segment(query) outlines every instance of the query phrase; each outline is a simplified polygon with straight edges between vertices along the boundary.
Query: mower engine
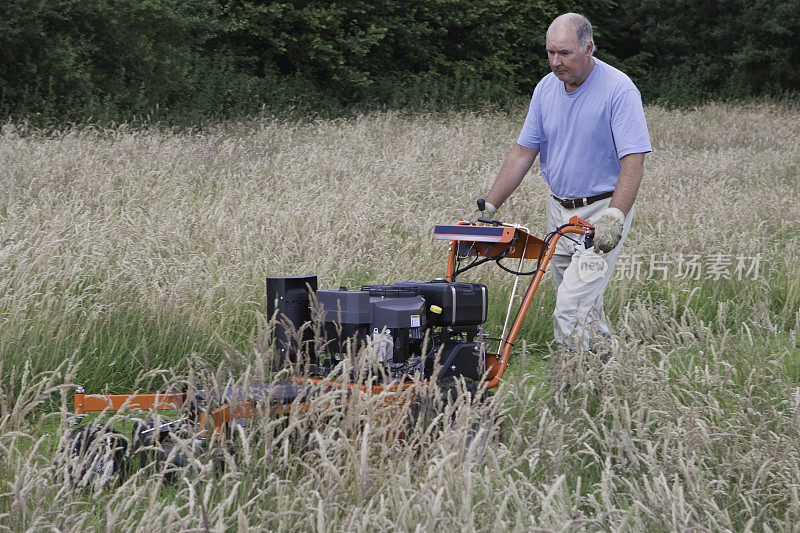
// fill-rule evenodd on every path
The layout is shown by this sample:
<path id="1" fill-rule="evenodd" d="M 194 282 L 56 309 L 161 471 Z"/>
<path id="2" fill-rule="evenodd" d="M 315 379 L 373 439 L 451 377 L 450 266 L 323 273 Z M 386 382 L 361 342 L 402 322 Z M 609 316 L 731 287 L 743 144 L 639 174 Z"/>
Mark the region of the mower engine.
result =
<path id="1" fill-rule="evenodd" d="M 387 285 L 367 285 L 358 290 L 316 290 L 316 276 L 311 277 L 271 278 L 267 280 L 268 311 L 271 317 L 275 310 L 286 318 L 276 325 L 275 336 L 279 365 L 307 360 L 306 371 L 313 375 L 325 375 L 345 359 L 365 348 L 370 349 L 374 364 L 383 368 L 386 379 L 397 380 L 409 375 L 429 380 L 438 369 L 437 379 L 453 376 L 463 376 L 477 381 L 482 379 L 485 369 L 485 345 L 480 327 L 487 319 L 488 299 L 486 287 L 481 284 L 448 282 L 443 280 L 427 282 L 404 282 Z M 325 343 L 314 343 L 310 323 L 313 317 L 322 322 Z"/>

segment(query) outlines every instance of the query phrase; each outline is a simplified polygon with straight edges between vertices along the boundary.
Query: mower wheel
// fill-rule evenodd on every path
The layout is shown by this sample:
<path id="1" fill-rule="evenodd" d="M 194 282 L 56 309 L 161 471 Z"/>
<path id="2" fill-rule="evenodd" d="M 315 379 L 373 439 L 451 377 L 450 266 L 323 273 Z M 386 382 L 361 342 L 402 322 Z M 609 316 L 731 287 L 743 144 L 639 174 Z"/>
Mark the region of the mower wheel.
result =
<path id="1" fill-rule="evenodd" d="M 478 394 L 478 384 L 473 379 L 450 377 L 437 381 L 438 395 L 431 386 L 418 390 L 411 407 L 409 415 L 409 430 L 413 430 L 414 426 L 422 424 L 426 427 L 441 414 L 445 413 L 448 405 L 457 400 L 463 390 L 469 395 L 471 404 Z M 441 420 L 441 425 L 449 422 Z M 458 384 L 463 379 L 463 385 Z"/>
<path id="2" fill-rule="evenodd" d="M 480 391 L 480 384 L 476 381 L 469 378 L 465 378 L 447 377 L 437 382 L 441 397 L 441 405 L 440 407 L 442 411 L 451 403 L 457 400 L 462 393 L 462 390 L 469 395 L 469 402 L 474 405 L 488 400 L 493 396 L 494 392 L 487 389 Z M 463 381 L 463 385 L 459 384 Z"/>
<path id="3" fill-rule="evenodd" d="M 119 432 L 103 424 L 91 423 L 74 429 L 64 436 L 60 448 L 65 483 L 73 487 L 82 489 L 91 488 L 98 490 L 122 479 L 127 472 L 129 441 Z"/>
<path id="4" fill-rule="evenodd" d="M 432 390 L 422 391 L 416 396 L 409 413 L 407 435 L 422 431 L 429 437 L 436 435 L 441 431 L 456 424 L 457 413 L 447 409 L 448 405 L 462 398 L 475 407 L 491 399 L 493 392 L 488 390 L 482 390 L 478 382 L 465 378 L 450 377 L 438 382 L 438 395 Z M 486 450 L 491 446 L 500 426 L 500 419 L 490 413 L 493 409 L 481 407 L 477 419 L 473 420 L 466 429 L 465 447 L 463 453 L 463 460 L 473 463 L 480 463 Z"/>
<path id="5" fill-rule="evenodd" d="M 154 435 L 155 431 L 155 425 L 153 421 L 149 420 L 134 420 L 132 427 L 132 441 L 131 456 L 138 459 L 140 468 L 148 465 L 158 458 L 159 451 L 156 447 L 158 443 L 158 436 Z"/>
<path id="6" fill-rule="evenodd" d="M 188 424 L 182 422 L 176 423 L 167 421 L 157 425 L 155 420 L 150 419 L 138 420 L 133 423 L 133 430 L 132 457 L 138 458 L 140 467 L 156 468 L 162 471 L 165 481 L 172 482 L 178 480 L 178 474 L 190 464 L 186 453 L 176 446 L 175 439 L 189 438 L 191 430 Z"/>

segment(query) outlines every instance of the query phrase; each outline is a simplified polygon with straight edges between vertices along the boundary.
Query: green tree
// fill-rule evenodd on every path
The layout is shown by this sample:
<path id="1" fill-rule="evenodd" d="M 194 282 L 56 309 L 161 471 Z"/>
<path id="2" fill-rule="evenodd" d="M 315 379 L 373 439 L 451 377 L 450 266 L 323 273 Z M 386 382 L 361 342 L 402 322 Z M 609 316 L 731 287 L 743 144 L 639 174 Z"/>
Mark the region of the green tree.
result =
<path id="1" fill-rule="evenodd" d="M 640 77 L 644 94 L 673 103 L 685 104 L 718 97 L 740 98 L 800 90 L 800 42 L 795 38 L 800 32 L 800 0 L 713 0 L 706 2 L 690 2 L 686 0 L 621 0 L 616 11 L 616 35 L 622 36 L 613 43 L 613 51 L 623 65 Z"/>
<path id="2" fill-rule="evenodd" d="M 0 5 L 0 105 L 7 115 L 26 111 L 49 113 L 69 118 L 111 109 L 123 110 L 127 114 L 148 112 L 155 104 L 168 105 L 180 99 L 190 88 L 191 72 L 200 62 L 203 42 L 214 32 L 216 3 L 212 0 L 99 0 L 92 2 L 77 0 L 11 0 Z"/>

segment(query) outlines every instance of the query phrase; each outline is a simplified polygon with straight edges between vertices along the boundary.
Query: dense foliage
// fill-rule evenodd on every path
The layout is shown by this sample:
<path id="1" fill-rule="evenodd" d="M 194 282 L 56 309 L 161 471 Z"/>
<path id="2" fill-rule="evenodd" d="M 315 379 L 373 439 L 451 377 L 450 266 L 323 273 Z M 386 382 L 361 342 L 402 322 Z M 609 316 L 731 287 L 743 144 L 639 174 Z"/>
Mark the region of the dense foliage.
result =
<path id="1" fill-rule="evenodd" d="M 619 29 L 609 34 L 608 45 L 603 40 L 598 43 L 620 58 L 620 64 L 637 82 L 645 95 L 672 103 L 692 103 L 711 98 L 744 98 L 766 94 L 780 94 L 800 89 L 800 44 L 796 38 L 800 31 L 800 0 L 712 0 L 705 2 L 692 2 L 684 0 L 622 0 L 612 14 L 617 20 L 596 20 L 595 24 Z"/>
<path id="2" fill-rule="evenodd" d="M 541 50 L 546 27 L 556 14 L 569 10 L 583 12 L 594 22 L 599 56 L 625 69 L 640 86 L 646 99 L 688 104 L 713 97 L 746 97 L 800 89 L 800 45 L 794 37 L 800 29 L 800 0 L 717 0 L 697 3 L 684 0 L 515 1 L 507 0 L 345 0 L 334 2 L 307 0 L 266 1 L 232 0 L 10 0 L 0 4 L 0 116 L 40 116 L 76 120 L 128 120 L 137 115 L 154 119 L 177 115 L 191 120 L 211 115 L 252 112 L 262 108 L 333 113 L 350 104 L 362 104 L 410 107 L 472 107 L 528 94 L 548 68 Z"/>

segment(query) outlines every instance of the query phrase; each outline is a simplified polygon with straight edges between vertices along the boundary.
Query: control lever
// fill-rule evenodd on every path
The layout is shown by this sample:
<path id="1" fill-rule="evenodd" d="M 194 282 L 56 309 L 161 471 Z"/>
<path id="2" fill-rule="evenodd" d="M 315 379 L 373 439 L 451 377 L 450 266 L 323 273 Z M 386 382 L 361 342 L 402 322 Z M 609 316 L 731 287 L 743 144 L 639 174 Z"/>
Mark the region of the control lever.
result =
<path id="1" fill-rule="evenodd" d="M 584 234 L 584 241 L 585 249 L 589 249 L 594 247 L 594 230 L 591 230 Z"/>
<path id="2" fill-rule="evenodd" d="M 479 217 L 476 222 L 480 222 L 486 224 L 490 224 L 496 226 L 501 226 L 504 224 L 497 220 Z M 486 209 L 486 200 L 483 198 L 478 198 L 476 202 L 479 211 L 483 213 Z"/>

